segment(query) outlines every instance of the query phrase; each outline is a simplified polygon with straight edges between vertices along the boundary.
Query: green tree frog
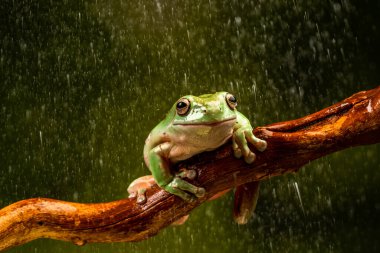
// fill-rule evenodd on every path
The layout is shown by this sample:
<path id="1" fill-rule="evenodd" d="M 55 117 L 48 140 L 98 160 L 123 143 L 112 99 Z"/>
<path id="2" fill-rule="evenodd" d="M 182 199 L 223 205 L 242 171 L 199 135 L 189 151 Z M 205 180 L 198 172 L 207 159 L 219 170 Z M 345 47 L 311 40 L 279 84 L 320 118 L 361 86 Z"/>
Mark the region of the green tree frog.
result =
<path id="1" fill-rule="evenodd" d="M 187 95 L 179 99 L 172 107 L 165 117 L 151 132 L 146 140 L 144 148 L 144 160 L 151 172 L 155 182 L 166 191 L 176 195 L 187 201 L 191 201 L 198 197 L 204 197 L 205 189 L 191 184 L 182 178 L 195 178 L 194 171 L 189 170 L 176 174 L 170 169 L 172 165 L 202 152 L 216 149 L 232 138 L 232 147 L 236 158 L 244 157 L 245 162 L 252 163 L 256 157 L 248 145 L 249 141 L 258 151 L 264 151 L 267 146 L 266 142 L 254 136 L 252 132 L 253 129 L 248 119 L 236 109 L 238 100 L 231 94 L 223 91 L 199 96 Z M 256 206 L 258 183 L 254 182 L 238 187 L 235 193 L 235 220 L 239 223 L 245 223 L 252 210 Z M 142 180 L 132 182 L 129 188 L 130 197 L 138 197 L 138 203 L 145 203 L 144 187 L 138 187 L 142 185 L 149 186 L 149 177 Z"/>

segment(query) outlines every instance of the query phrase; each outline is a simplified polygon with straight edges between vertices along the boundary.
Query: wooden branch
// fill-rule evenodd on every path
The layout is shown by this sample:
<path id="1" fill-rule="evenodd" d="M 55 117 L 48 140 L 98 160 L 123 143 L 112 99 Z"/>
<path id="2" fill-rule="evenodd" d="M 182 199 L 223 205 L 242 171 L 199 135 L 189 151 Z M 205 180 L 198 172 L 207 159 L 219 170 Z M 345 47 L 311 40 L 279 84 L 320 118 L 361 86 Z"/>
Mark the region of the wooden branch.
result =
<path id="1" fill-rule="evenodd" d="M 215 151 L 201 154 L 181 163 L 177 167 L 183 167 L 195 169 L 199 176 L 192 183 L 204 186 L 207 192 L 205 197 L 191 203 L 187 203 L 178 198 L 162 190 L 156 185 L 147 191 L 148 202 L 143 205 L 137 205 L 135 199 L 124 199 L 108 203 L 88 204 L 82 204 L 50 199 L 38 198 L 19 201 L 0 210 L 0 251 L 39 238 L 49 238 L 70 241 L 78 245 L 94 242 L 106 242 L 137 241 L 146 239 L 201 204 L 215 193 L 252 181 L 262 180 L 289 172 L 295 171 L 310 161 L 339 150 L 358 145 L 365 145 L 380 142 L 380 87 L 372 90 L 360 92 L 341 102 L 315 113 L 299 119 L 260 127 L 254 130 L 255 135 L 266 140 L 268 144 L 267 150 L 263 153 L 257 152 L 257 160 L 251 165 L 246 164 L 242 159 L 234 159 L 229 143 Z"/>

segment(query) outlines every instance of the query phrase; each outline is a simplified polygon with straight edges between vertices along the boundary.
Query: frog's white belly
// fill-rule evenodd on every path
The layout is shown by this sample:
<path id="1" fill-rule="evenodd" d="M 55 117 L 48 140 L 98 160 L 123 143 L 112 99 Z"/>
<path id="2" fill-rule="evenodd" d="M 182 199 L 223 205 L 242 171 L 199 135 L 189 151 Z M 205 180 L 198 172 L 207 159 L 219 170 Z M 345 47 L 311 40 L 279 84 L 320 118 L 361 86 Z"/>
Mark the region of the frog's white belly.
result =
<path id="1" fill-rule="evenodd" d="M 210 151 L 216 149 L 222 145 L 232 136 L 233 130 L 234 121 L 229 121 L 214 125 L 191 125 L 183 127 L 179 131 L 174 134 L 171 141 L 172 145 L 169 155 L 169 160 L 173 163 L 180 161 L 185 160 L 195 155 L 205 151 Z"/>

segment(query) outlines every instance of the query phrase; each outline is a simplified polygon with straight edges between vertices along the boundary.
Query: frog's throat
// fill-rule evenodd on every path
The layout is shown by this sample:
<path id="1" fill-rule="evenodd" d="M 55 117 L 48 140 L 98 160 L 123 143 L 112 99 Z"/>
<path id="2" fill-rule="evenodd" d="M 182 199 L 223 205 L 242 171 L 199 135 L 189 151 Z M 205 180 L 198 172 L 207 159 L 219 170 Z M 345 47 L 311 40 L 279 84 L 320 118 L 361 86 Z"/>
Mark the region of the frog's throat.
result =
<path id="1" fill-rule="evenodd" d="M 230 117 L 232 118 L 228 118 L 222 121 L 208 122 L 176 122 L 172 124 L 174 125 L 201 125 L 214 126 L 219 125 L 232 121 L 236 121 L 236 117 Z"/>

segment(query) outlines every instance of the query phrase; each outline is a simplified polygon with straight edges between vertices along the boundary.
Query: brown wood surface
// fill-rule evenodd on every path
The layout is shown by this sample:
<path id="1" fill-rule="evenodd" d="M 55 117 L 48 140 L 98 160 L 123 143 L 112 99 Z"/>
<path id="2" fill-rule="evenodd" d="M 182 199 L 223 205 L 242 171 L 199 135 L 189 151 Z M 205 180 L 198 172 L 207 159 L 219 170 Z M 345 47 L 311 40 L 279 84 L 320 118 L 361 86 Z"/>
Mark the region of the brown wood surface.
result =
<path id="1" fill-rule="evenodd" d="M 296 171 L 302 166 L 310 161 L 339 150 L 354 146 L 371 144 L 380 142 L 380 86 L 372 90 L 357 93 L 341 102 L 315 113 L 299 119 L 259 127 L 254 130 L 255 135 L 266 140 L 268 144 L 267 150 L 263 153 L 257 152 L 257 160 L 251 165 L 246 164 L 242 159 L 235 159 L 232 154 L 231 144 L 227 144 L 214 151 L 201 154 L 181 163 L 177 167 L 191 168 L 197 170 L 198 176 L 192 183 L 204 186 L 207 192 L 205 197 L 191 203 L 187 203 L 178 198 L 162 190 L 156 185 L 147 191 L 148 202 L 143 205 L 136 204 L 134 199 L 124 199 L 107 203 L 85 204 L 42 198 L 27 199 L 15 203 L 0 210 L 0 251 L 39 238 L 49 238 L 70 241 L 78 245 L 94 242 L 138 241 L 146 239 L 153 235 L 204 202 L 216 193 L 248 182 L 262 180 L 289 172 Z"/>

